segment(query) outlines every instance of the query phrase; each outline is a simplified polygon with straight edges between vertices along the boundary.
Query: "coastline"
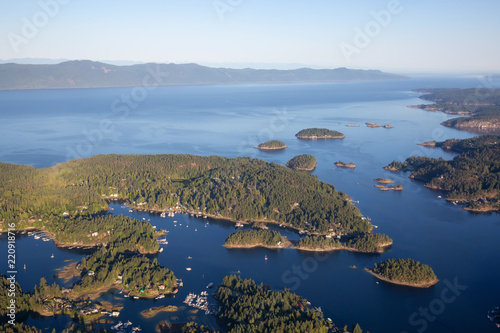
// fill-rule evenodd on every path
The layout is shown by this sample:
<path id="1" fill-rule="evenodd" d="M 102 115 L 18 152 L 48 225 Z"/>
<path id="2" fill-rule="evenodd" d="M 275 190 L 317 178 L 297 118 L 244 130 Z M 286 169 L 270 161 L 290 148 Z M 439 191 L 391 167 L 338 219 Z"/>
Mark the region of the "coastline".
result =
<path id="1" fill-rule="evenodd" d="M 345 135 L 339 136 L 330 136 L 326 135 L 328 136 L 296 136 L 297 138 L 305 140 L 310 140 L 327 139 L 344 139 L 345 137 Z"/>
<path id="2" fill-rule="evenodd" d="M 280 147 L 263 147 L 255 146 L 254 148 L 264 151 L 279 150 L 283 150 L 289 147 L 286 146 Z"/>
<path id="3" fill-rule="evenodd" d="M 306 248 L 294 246 L 290 247 L 292 248 L 300 251 L 317 252 L 330 252 L 340 250 L 345 250 L 347 251 L 368 254 L 380 254 L 385 252 L 386 248 L 392 246 L 393 242 L 390 243 L 385 243 L 378 246 L 378 250 L 374 251 L 364 251 L 353 248 L 347 247 L 343 245 L 342 245 L 338 247 L 318 248 L 310 249 L 312 248 Z"/>
<path id="4" fill-rule="evenodd" d="M 292 244 L 287 238 L 283 237 L 284 240 L 282 245 L 276 246 L 278 245 L 268 245 L 260 243 L 256 244 L 242 245 L 236 245 L 224 244 L 221 246 L 223 246 L 228 249 L 248 249 L 260 247 L 262 248 L 273 249 L 283 249 L 287 248 Z"/>
<path id="5" fill-rule="evenodd" d="M 439 278 L 432 281 L 424 283 L 410 283 L 392 280 L 376 273 L 370 268 L 366 267 L 365 266 L 365 271 L 366 271 L 376 277 L 376 278 L 389 283 L 406 286 L 418 288 L 428 288 L 434 285 L 438 282 L 439 282 Z"/>

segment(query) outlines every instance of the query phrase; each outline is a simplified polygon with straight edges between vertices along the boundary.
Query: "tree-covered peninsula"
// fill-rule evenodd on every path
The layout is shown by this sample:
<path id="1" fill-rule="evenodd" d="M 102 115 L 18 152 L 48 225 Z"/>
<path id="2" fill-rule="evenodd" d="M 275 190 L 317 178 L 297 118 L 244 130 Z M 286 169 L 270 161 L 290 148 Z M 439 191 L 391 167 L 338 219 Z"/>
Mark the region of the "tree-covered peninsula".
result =
<path id="1" fill-rule="evenodd" d="M 285 143 L 281 141 L 277 140 L 272 140 L 262 143 L 255 147 L 256 148 L 264 151 L 269 150 L 279 150 L 286 149 L 287 147 Z"/>
<path id="2" fill-rule="evenodd" d="M 286 238 L 282 236 L 279 232 L 270 230 L 241 230 L 229 235 L 226 239 L 224 246 L 228 248 L 246 248 L 257 247 L 278 248 L 282 248 L 287 247 L 290 243 Z"/>
<path id="3" fill-rule="evenodd" d="M 368 233 L 366 234 L 359 235 L 349 240 L 343 241 L 340 240 L 335 237 L 317 236 L 307 236 L 300 239 L 293 247 L 300 250 L 309 251 L 321 252 L 325 251 L 344 250 L 367 253 L 380 253 L 384 252 L 386 248 L 393 244 L 393 240 L 386 235 L 380 234 L 374 234 Z"/>
<path id="4" fill-rule="evenodd" d="M 108 200 L 122 199 L 136 209 L 201 213 L 216 218 L 223 218 L 242 221 L 262 221 L 283 224 L 287 227 L 324 234 L 331 230 L 339 234 L 371 232 L 373 226 L 361 217 L 359 210 L 349 202 L 346 194 L 337 191 L 333 186 L 319 180 L 311 174 L 292 170 L 276 164 L 249 158 L 228 158 L 212 156 L 208 157 L 189 155 L 97 155 L 89 158 L 74 160 L 44 169 L 37 169 L 33 167 L 0 163 L 0 218 L 3 230 L 7 229 L 9 223 L 15 223 L 17 229 L 32 227 L 52 231 L 62 243 L 66 236 L 68 242 L 75 241 L 72 235 L 78 234 L 81 242 L 95 243 L 95 231 L 101 238 L 108 229 L 91 230 L 94 225 L 89 221 L 106 210 Z M 82 232 L 76 230 L 76 225 L 83 226 Z M 122 218 L 113 216 L 107 222 Z M 147 236 L 143 246 L 147 248 Z M 149 250 L 155 251 L 155 244 Z"/>
<path id="5" fill-rule="evenodd" d="M 439 88 L 437 89 L 419 89 L 415 91 L 425 94 L 419 98 L 426 100 L 435 102 L 435 104 L 423 104 L 411 106 L 410 107 L 431 111 L 441 111 L 448 114 L 460 115 L 464 117 L 453 118 L 440 123 L 445 126 L 481 133 L 497 133 L 500 129 L 500 89 L 488 89 L 487 93 L 481 92 L 474 88 L 464 89 L 449 89 Z"/>
<path id="6" fill-rule="evenodd" d="M 300 332 L 328 332 L 330 324 L 324 319 L 322 312 L 307 307 L 307 300 L 286 290 L 282 291 L 272 291 L 262 285 L 257 285 L 253 280 L 245 279 L 235 276 L 226 276 L 217 291 L 216 296 L 220 309 L 218 317 L 224 332 Z"/>
<path id="7" fill-rule="evenodd" d="M 298 132 L 295 136 L 300 139 L 310 139 L 314 140 L 319 139 L 341 139 L 346 138 L 344 134 L 337 131 L 324 128 L 307 128 L 309 129 L 304 129 Z"/>
<path id="8" fill-rule="evenodd" d="M 438 280 L 432 268 L 415 260 L 407 258 L 408 259 L 390 259 L 374 265 L 373 269 L 367 268 L 365 269 L 379 279 L 392 283 L 414 287 L 426 288 L 436 284 Z"/>
<path id="9" fill-rule="evenodd" d="M 428 188 L 446 191 L 446 200 L 464 204 L 464 209 L 480 212 L 500 210 L 500 136 L 484 136 L 462 140 L 448 140 L 438 145 L 463 152 L 451 160 L 412 156 L 403 162 L 394 161 L 384 168 L 395 171 L 411 171 L 411 178 L 423 181 Z"/>
<path id="10" fill-rule="evenodd" d="M 307 154 L 301 154 L 303 155 L 298 155 L 294 157 L 285 164 L 290 168 L 294 170 L 308 171 L 312 171 L 316 168 L 317 164 L 316 158 L 314 156 Z"/>

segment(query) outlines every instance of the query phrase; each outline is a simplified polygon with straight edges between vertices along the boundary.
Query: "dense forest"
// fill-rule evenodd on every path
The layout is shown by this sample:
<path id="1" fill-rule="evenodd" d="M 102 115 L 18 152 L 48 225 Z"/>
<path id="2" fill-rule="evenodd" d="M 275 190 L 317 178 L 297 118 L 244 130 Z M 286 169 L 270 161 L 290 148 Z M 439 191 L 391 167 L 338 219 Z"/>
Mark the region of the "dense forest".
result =
<path id="1" fill-rule="evenodd" d="M 296 243 L 295 247 L 299 249 L 318 250 L 316 249 L 327 250 L 339 249 L 343 247 L 341 243 L 337 238 L 329 238 L 322 236 L 307 236 L 302 238 Z"/>
<path id="2" fill-rule="evenodd" d="M 283 149 L 287 148 L 287 147 L 284 142 L 277 140 L 271 140 L 266 142 L 265 142 L 258 145 L 256 148 L 265 150 L 266 149 Z"/>
<path id="3" fill-rule="evenodd" d="M 495 131 L 500 129 L 500 89 L 487 89 L 485 88 L 480 91 L 474 88 L 464 89 L 442 89 L 420 89 L 416 91 L 426 94 L 419 97 L 425 100 L 436 102 L 436 104 L 425 104 L 414 106 L 415 107 L 431 111 L 442 111 L 449 114 L 464 115 L 468 117 L 462 117 L 450 119 L 443 122 L 442 125 L 456 128 L 481 132 Z"/>
<path id="4" fill-rule="evenodd" d="M 463 201 L 468 204 L 467 209 L 476 210 L 500 210 L 500 136 L 487 136 L 461 140 L 450 140 L 436 144 L 447 148 L 463 152 L 451 160 L 438 159 L 412 156 L 402 163 L 394 161 L 385 168 L 392 170 L 412 171 L 411 178 L 424 181 L 426 187 L 447 191 L 446 199 L 452 201 Z"/>
<path id="5" fill-rule="evenodd" d="M 153 261 L 144 256 L 137 256 L 125 255 L 121 253 L 113 247 L 109 248 L 102 247 L 101 249 L 83 259 L 79 268 L 83 276 L 80 282 L 74 285 L 73 290 L 74 294 L 77 295 L 88 291 L 110 286 L 117 281 L 120 286 L 129 294 L 141 296 L 155 296 L 161 293 L 169 293 L 175 288 L 177 280 L 172 271 L 158 264 L 155 258 Z"/>
<path id="6" fill-rule="evenodd" d="M 346 136 L 342 133 L 337 131 L 324 128 L 307 128 L 309 129 L 304 129 L 298 132 L 296 135 L 297 138 L 309 139 L 336 138 L 343 138 Z"/>
<path id="7" fill-rule="evenodd" d="M 303 155 L 298 155 L 289 160 L 286 164 L 286 166 L 294 170 L 298 170 L 311 171 L 315 169 L 317 165 L 317 162 L 315 157 L 311 155 L 307 154 L 301 154 Z"/>
<path id="8" fill-rule="evenodd" d="M 436 282 L 437 278 L 432 268 L 415 260 L 407 258 L 408 259 L 389 259 L 378 264 L 374 264 L 373 272 L 391 281 L 412 284 L 426 284 Z"/>
<path id="9" fill-rule="evenodd" d="M 219 321 L 223 326 L 223 331 L 232 333 L 243 332 L 267 332 L 271 333 L 286 332 L 328 332 L 328 325 L 321 312 L 307 308 L 307 300 L 286 290 L 282 291 L 270 291 L 262 285 L 257 285 L 253 280 L 245 279 L 235 276 L 226 276 L 217 291 L 216 296 L 220 306 L 220 311 L 218 317 Z"/>
<path id="10" fill-rule="evenodd" d="M 249 221 L 274 221 L 298 228 L 323 233 L 333 228 L 336 232 L 344 234 L 370 231 L 372 227 L 370 223 L 362 219 L 359 210 L 347 201 L 347 195 L 307 173 L 295 171 L 276 164 L 249 158 L 237 158 L 231 159 L 213 156 L 207 157 L 188 155 L 100 155 L 89 158 L 74 160 L 44 169 L 0 163 L 0 219 L 4 219 L 4 229 L 9 221 L 16 221 L 17 228 L 29 226 L 52 228 L 50 224 L 59 223 L 58 219 L 64 216 L 66 225 L 83 218 L 90 218 L 107 207 L 106 199 L 127 199 L 133 207 L 150 210 L 164 210 L 170 208 L 185 212 L 200 212 L 213 216 Z"/>
<path id="11" fill-rule="evenodd" d="M 113 216 L 108 215 L 89 218 L 83 217 L 77 217 L 72 219 L 70 224 L 65 218 L 54 219 L 53 222 L 46 227 L 47 230 L 56 234 L 56 240 L 68 244 L 78 244 L 79 246 L 98 245 L 106 245 L 110 244 L 114 249 L 121 252 L 128 251 L 137 251 L 141 253 L 156 253 L 159 249 L 159 245 L 156 239 L 156 232 L 150 223 L 123 216 Z"/>
<path id="12" fill-rule="evenodd" d="M 254 246 L 258 245 L 271 246 L 280 246 L 286 244 L 286 239 L 279 234 L 278 232 L 270 230 L 241 230 L 233 233 L 228 236 L 225 241 L 225 246 Z"/>

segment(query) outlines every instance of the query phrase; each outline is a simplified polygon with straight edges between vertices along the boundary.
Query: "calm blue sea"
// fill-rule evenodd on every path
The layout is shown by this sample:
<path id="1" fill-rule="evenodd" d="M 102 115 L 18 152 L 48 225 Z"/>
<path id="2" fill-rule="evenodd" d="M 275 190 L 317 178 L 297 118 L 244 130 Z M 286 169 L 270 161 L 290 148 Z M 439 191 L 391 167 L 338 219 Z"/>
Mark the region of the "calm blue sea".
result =
<path id="1" fill-rule="evenodd" d="M 130 213 L 118 204 L 113 205 L 114 213 L 149 219 L 152 224 L 170 231 L 165 251 L 158 255 L 158 261 L 184 280 L 184 286 L 176 297 L 159 300 L 132 300 L 117 294 L 107 294 L 103 298 L 126 306 L 117 320 L 130 321 L 150 332 L 161 319 L 177 323 L 192 319 L 216 328 L 215 318 L 191 313 L 185 308 L 174 314 L 162 313 L 151 319 L 142 318 L 139 311 L 160 304 L 183 305 L 182 301 L 189 292 L 201 293 L 209 282 L 220 282 L 223 276 L 236 273 L 279 289 L 289 288 L 305 297 L 318 307 L 339 326 L 359 322 L 363 329 L 372 332 L 498 332 L 497 328 L 486 317 L 487 311 L 500 304 L 500 214 L 473 215 L 438 198 L 441 193 L 424 188 L 421 183 L 410 180 L 407 173 L 391 173 L 381 168 L 394 160 L 402 160 L 412 155 L 453 158 L 453 153 L 416 146 L 418 142 L 471 137 L 475 134 L 444 127 L 439 123 L 451 117 L 444 114 L 411 109 L 407 105 L 424 103 L 412 89 L 435 87 L 482 87 L 478 78 L 419 78 L 402 81 L 299 84 L 158 87 L 143 94 L 133 88 L 13 91 L 0 91 L 0 161 L 46 167 L 71 159 L 109 153 L 138 154 L 186 153 L 202 155 L 248 156 L 284 164 L 296 154 L 308 153 L 318 157 L 318 166 L 314 174 L 360 202 L 356 206 L 379 227 L 376 231 L 393 237 L 394 245 L 390 250 L 379 256 L 340 252 L 318 255 L 290 250 L 228 250 L 221 246 L 228 234 L 234 231 L 233 225 L 179 215 L 173 218 L 162 218 L 144 213 Z M 82 258 L 83 253 L 55 248 L 54 244 L 20 234 L 17 241 L 18 279 L 24 290 L 31 290 L 43 275 L 52 284 L 57 269 Z M 386 284 L 366 273 L 362 268 L 392 257 L 410 257 L 432 266 L 441 282 L 431 288 L 422 290 Z M 345 140 L 317 141 L 299 141 L 294 136 L 299 130 L 308 127 L 325 127 L 346 133 Z M 55 327 L 61 331 L 71 320 L 63 315 L 56 318 L 30 318 L 28 322 L 42 329 Z M 402 192 L 381 192 L 372 186 L 376 177 L 392 178 L 405 187 Z M 289 148 L 284 151 L 269 153 L 258 151 L 252 146 L 271 139 L 283 140 Z M 357 163 L 354 170 L 335 168 L 332 163 L 339 160 Z M 365 122 L 394 125 L 394 129 L 366 128 Z M 0 238 L 0 250 L 6 256 L 8 244 L 3 234 Z M 0 260 L 0 271 L 7 272 L 6 260 Z M 284 231 L 289 238 L 297 239 L 297 235 Z M 345 127 L 358 123 L 361 127 Z"/>

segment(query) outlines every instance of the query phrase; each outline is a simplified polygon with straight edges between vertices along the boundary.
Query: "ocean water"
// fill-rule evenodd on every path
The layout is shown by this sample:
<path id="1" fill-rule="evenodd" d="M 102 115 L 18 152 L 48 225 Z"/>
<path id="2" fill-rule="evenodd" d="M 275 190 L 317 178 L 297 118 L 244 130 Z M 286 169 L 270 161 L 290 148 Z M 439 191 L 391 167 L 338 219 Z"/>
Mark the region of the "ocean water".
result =
<path id="1" fill-rule="evenodd" d="M 500 214 L 471 214 L 438 198 L 441 193 L 424 188 L 421 183 L 410 180 L 407 173 L 392 173 L 381 168 L 394 160 L 402 160 L 412 155 L 453 158 L 456 154 L 415 145 L 423 141 L 470 137 L 474 134 L 440 126 L 449 115 L 407 108 L 407 105 L 424 103 L 412 89 L 435 87 L 478 87 L 481 83 L 475 78 L 416 78 L 403 81 L 300 84 L 157 87 L 140 96 L 138 88 L 11 91 L 0 91 L 0 161 L 46 167 L 75 158 L 108 153 L 137 154 L 189 153 L 201 155 L 248 156 L 284 164 L 295 155 L 306 153 L 317 156 L 318 166 L 313 174 L 359 201 L 357 205 L 363 214 L 370 217 L 378 232 L 390 235 L 395 244 L 382 255 L 366 255 L 342 251 L 319 255 L 291 250 L 228 250 L 221 246 L 228 234 L 234 231 L 232 224 L 179 215 L 165 219 L 145 213 L 130 212 L 119 204 L 112 205 L 114 213 L 149 219 L 152 224 L 170 231 L 165 251 L 158 255 L 158 261 L 184 280 L 184 286 L 177 296 L 160 300 L 131 300 L 116 293 L 102 296 L 125 306 L 118 320 L 129 320 L 150 332 L 160 320 L 179 321 L 193 320 L 216 327 L 215 318 L 183 309 L 174 314 L 162 313 L 151 319 L 142 318 L 139 311 L 160 304 L 183 305 L 182 301 L 189 292 L 200 293 L 209 282 L 219 282 L 227 274 L 239 274 L 279 289 L 288 288 L 305 297 L 341 327 L 359 322 L 363 329 L 376 332 L 497 332 L 495 326 L 486 317 L 487 311 L 500 304 L 500 241 Z M 84 254 L 78 251 L 55 248 L 54 244 L 20 234 L 17 240 L 18 280 L 24 290 L 32 290 L 42 276 L 51 282 L 64 283 L 54 278 L 57 269 L 72 261 L 79 261 Z M 441 282 L 428 289 L 414 289 L 380 282 L 362 269 L 386 258 L 410 257 L 432 266 Z M 307 127 L 325 127 L 346 133 L 345 140 L 302 141 L 293 137 L 299 130 Z M 405 187 L 402 192 L 382 192 L 373 187 L 373 178 L 391 178 Z M 64 316 L 53 318 L 30 318 L 28 322 L 40 328 L 51 327 L 64 328 L 70 319 Z M 289 148 L 283 151 L 268 153 L 252 148 L 257 144 L 272 139 L 283 140 Z M 339 160 L 356 163 L 355 170 L 336 168 L 333 163 Z M 365 122 L 393 125 L 393 129 L 365 127 Z M 1 252 L 7 253 L 6 237 L 0 237 Z M 297 239 L 298 235 L 280 229 L 288 238 Z M 7 272 L 5 260 L 0 262 L 1 272 Z M 357 123 L 361 127 L 345 127 Z"/>

